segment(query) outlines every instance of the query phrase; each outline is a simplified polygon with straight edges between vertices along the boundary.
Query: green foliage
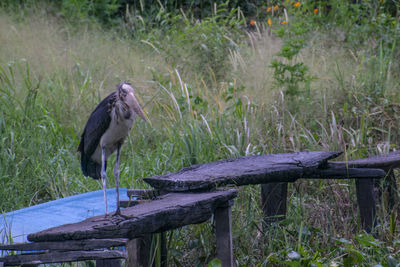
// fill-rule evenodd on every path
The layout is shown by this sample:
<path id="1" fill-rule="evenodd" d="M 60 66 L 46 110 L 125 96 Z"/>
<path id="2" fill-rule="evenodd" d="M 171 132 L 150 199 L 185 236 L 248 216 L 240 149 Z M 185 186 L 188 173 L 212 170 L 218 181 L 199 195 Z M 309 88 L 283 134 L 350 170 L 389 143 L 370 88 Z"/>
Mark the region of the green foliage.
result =
<path id="1" fill-rule="evenodd" d="M 0 12 L 0 186 L 0 210 L 5 212 L 70 195 L 101 188 L 100 184 L 82 176 L 76 149 L 84 123 L 96 104 L 121 80 L 131 80 L 152 124 L 138 120 L 122 151 L 121 187 L 148 188 L 141 178 L 179 170 L 183 167 L 230 157 L 307 150 L 345 150 L 343 159 L 357 158 L 398 149 L 399 137 L 399 26 L 397 18 L 398 3 L 391 1 L 364 1 L 355 5 L 350 1 L 303 1 L 296 7 L 293 2 L 271 1 L 279 7 L 272 18 L 264 1 L 242 1 L 249 5 L 245 9 L 237 0 L 216 5 L 211 1 L 132 1 L 128 7 L 121 1 L 82 1 L 66 0 L 55 2 L 44 23 L 37 22 L 48 10 L 35 10 L 41 5 L 27 1 L 18 1 L 12 9 L 13 1 L 3 1 L 0 6 L 14 17 L 23 18 L 15 21 Z M 259 205 L 259 186 L 243 186 L 233 208 L 234 257 L 238 266 L 397 266 L 399 262 L 399 219 L 396 212 L 388 213 L 379 205 L 378 210 L 378 224 L 373 235 L 364 234 L 360 228 L 353 181 L 297 181 L 288 188 L 288 212 L 285 220 L 268 226 L 260 224 L 263 216 Z M 179 266 L 220 266 L 216 257 L 213 221 L 168 232 L 169 264 Z M 257 29 L 246 28 L 244 20 L 257 19 Z M 156 239 L 153 244 L 155 258 L 160 258 Z M 273 32 L 265 22 L 266 16 L 271 16 Z M 284 9 L 288 12 L 288 23 L 276 25 L 286 20 Z M 108 28 L 99 30 L 99 22 Z M 276 88 L 283 90 L 283 95 L 278 94 Z"/>
<path id="2" fill-rule="evenodd" d="M 121 1 L 117 0 L 98 0 L 94 1 L 88 0 L 62 0 L 60 10 L 62 15 L 70 21 L 74 23 L 81 23 L 89 19 L 95 18 L 100 22 L 106 25 L 111 25 L 116 22 L 120 22 L 122 18 L 119 16 L 118 11 L 122 6 Z"/>
<path id="3" fill-rule="evenodd" d="M 221 267 L 222 265 L 222 263 L 220 259 L 216 258 L 214 259 L 208 263 L 208 267 Z"/>
<path id="4" fill-rule="evenodd" d="M 302 2 L 301 8 L 296 10 L 290 9 L 295 15 L 295 16 L 303 21 L 308 29 L 313 31 L 317 28 L 322 28 L 326 31 L 335 30 L 335 41 L 344 42 L 346 46 L 350 46 L 353 50 L 365 45 L 367 46 L 372 45 L 375 49 L 382 43 L 384 50 L 393 48 L 394 43 L 398 43 L 399 39 L 399 23 L 397 18 L 400 7 L 400 3 L 397 1 L 306 1 Z M 313 15 L 313 9 L 317 8 L 318 13 Z M 376 53 L 379 50 L 374 49 Z"/>
<path id="5" fill-rule="evenodd" d="M 244 24 L 244 20 L 239 16 L 237 9 L 229 9 L 227 3 L 217 4 L 214 14 L 200 21 L 194 18 L 190 12 L 188 14 L 180 13 L 177 14 L 161 12 L 159 15 L 159 25 L 161 25 L 161 32 L 158 27 L 152 31 L 149 36 L 152 37 L 148 41 L 156 47 L 158 51 L 164 52 L 167 60 L 173 67 L 188 73 L 194 73 L 209 80 L 221 79 L 226 73 L 229 67 L 226 56 L 229 52 L 238 48 L 238 42 L 241 36 L 241 28 Z M 195 66 L 188 64 L 190 62 L 196 62 Z M 210 71 L 214 74 L 210 77 Z"/>
<path id="6" fill-rule="evenodd" d="M 58 119 L 43 104 L 40 94 L 46 90 L 41 82 L 40 78 L 32 76 L 29 65 L 22 62 L 21 64 L 17 63 L 5 65 L 0 65 L 0 101 L 2 106 L 1 111 L 1 148 L 0 162 L 2 167 L 0 173 L 0 179 L 2 191 L 0 195 L 0 210 L 8 210 L 26 206 L 30 204 L 52 199 L 68 195 L 72 188 L 68 186 L 75 182 L 66 179 L 70 174 L 66 165 L 78 167 L 77 163 L 70 162 L 76 158 L 70 148 L 75 144 L 71 142 L 70 129 L 61 125 Z M 18 82 L 21 76 L 23 77 L 22 83 Z M 17 195 L 24 195 L 27 197 L 17 197 Z M 15 188 L 8 191 L 7 188 Z M 16 199 L 12 202 L 7 200 Z M 76 173 L 72 168 L 72 173 Z"/>
<path id="7" fill-rule="evenodd" d="M 299 107 L 309 101 L 310 97 L 310 85 L 312 78 L 309 72 L 309 68 L 304 63 L 299 61 L 297 57 L 305 45 L 305 34 L 308 32 L 303 22 L 294 22 L 288 26 L 287 24 L 283 25 L 275 31 L 276 35 L 284 40 L 281 49 L 277 56 L 282 59 L 276 59 L 272 60 L 270 66 L 268 66 L 274 70 L 273 76 L 274 80 L 274 84 L 277 89 L 282 90 L 289 99 L 289 104 L 288 105 L 291 113 L 296 113 Z"/>

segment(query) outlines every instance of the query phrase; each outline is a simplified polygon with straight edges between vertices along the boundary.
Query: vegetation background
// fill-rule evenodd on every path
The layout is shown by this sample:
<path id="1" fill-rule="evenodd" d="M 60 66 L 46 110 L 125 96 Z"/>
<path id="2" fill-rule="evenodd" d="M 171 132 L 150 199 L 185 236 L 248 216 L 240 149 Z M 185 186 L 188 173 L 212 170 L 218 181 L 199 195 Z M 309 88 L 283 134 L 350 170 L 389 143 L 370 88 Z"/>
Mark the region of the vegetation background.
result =
<path id="1" fill-rule="evenodd" d="M 141 178 L 178 170 L 188 165 L 247 155 L 314 150 L 344 150 L 344 159 L 361 158 L 398 149 L 399 137 L 400 95 L 399 63 L 400 59 L 400 3 L 394 0 L 364 1 L 337 0 L 333 1 L 270 1 L 252 0 L 242 1 L 150 0 L 59 0 L 55 1 L 2 0 L 0 6 L 0 211 L 5 212 L 59 198 L 102 188 L 99 183 L 82 175 L 76 151 L 84 125 L 91 111 L 121 80 L 128 80 L 135 86 L 137 95 L 152 123 L 147 124 L 138 119 L 122 152 L 121 186 L 129 188 L 148 188 Z M 302 181 L 289 185 L 288 216 L 284 221 L 265 229 L 261 225 L 262 214 L 259 205 L 259 186 L 242 187 L 233 211 L 234 245 L 235 260 L 239 266 L 398 266 L 400 262 L 400 237 L 397 214 L 398 206 L 390 212 L 385 211 L 384 197 L 378 211 L 378 224 L 372 236 L 361 231 L 355 198 L 354 181 Z M 168 232 L 169 264 L 179 266 L 218 266 L 213 239 L 213 223 L 208 223 Z"/>

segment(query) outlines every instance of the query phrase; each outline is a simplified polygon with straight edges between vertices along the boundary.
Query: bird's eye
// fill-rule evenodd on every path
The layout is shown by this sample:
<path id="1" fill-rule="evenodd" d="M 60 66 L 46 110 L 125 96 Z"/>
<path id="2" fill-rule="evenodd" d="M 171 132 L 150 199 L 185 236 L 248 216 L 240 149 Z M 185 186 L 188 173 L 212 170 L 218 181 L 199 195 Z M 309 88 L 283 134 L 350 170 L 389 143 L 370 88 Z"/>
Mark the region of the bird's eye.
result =
<path id="1" fill-rule="evenodd" d="M 121 89 L 121 93 L 125 95 L 129 92 L 125 89 L 123 88 L 122 88 Z"/>

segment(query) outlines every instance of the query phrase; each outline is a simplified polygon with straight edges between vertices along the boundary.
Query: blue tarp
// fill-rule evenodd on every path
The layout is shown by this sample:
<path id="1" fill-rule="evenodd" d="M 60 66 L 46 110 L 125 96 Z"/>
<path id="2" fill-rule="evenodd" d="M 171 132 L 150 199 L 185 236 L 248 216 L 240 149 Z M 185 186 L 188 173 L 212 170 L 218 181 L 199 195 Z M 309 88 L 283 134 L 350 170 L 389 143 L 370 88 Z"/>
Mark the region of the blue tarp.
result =
<path id="1" fill-rule="evenodd" d="M 78 222 L 93 216 L 105 214 L 103 190 L 99 190 L 60 199 L 33 206 L 10 212 L 0 216 L 0 243 L 9 243 L 10 232 L 14 243 L 25 242 L 28 234 L 44 230 L 48 228 L 70 223 Z M 116 189 L 107 189 L 108 210 L 111 212 L 116 210 Z M 120 200 L 128 200 L 127 189 L 120 188 Z"/>

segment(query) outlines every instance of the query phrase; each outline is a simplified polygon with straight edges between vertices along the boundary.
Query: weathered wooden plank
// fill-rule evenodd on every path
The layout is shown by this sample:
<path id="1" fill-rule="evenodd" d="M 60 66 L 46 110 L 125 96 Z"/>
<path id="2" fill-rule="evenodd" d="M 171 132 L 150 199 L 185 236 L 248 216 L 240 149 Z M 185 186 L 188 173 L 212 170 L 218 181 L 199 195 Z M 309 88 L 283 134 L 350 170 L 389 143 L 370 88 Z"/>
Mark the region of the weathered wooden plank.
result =
<path id="1" fill-rule="evenodd" d="M 356 188 L 357 200 L 359 207 L 360 212 L 361 224 L 364 230 L 369 233 L 373 228 L 376 223 L 376 204 L 374 192 L 373 179 L 368 179 L 360 180 L 356 179 Z"/>
<path id="2" fill-rule="evenodd" d="M 134 206 L 140 204 L 141 204 L 152 201 L 151 199 L 141 199 L 137 200 L 121 200 L 120 202 L 120 206 L 125 208 Z"/>
<path id="3" fill-rule="evenodd" d="M 381 155 L 373 156 L 367 158 L 354 160 L 344 161 L 330 162 L 330 164 L 338 166 L 338 167 L 345 166 L 356 168 L 380 168 L 385 169 L 392 168 L 396 168 L 400 167 L 400 151 L 395 151 L 390 153 Z"/>
<path id="4" fill-rule="evenodd" d="M 161 196 L 155 200 L 131 207 L 122 210 L 123 216 L 128 218 L 106 216 L 103 215 L 90 218 L 78 223 L 65 225 L 48 229 L 40 232 L 28 235 L 28 240 L 37 242 L 44 241 L 78 240 L 83 239 L 98 238 L 102 239 L 107 238 L 127 238 L 131 239 L 149 233 L 161 232 L 181 227 L 185 225 L 201 223 L 209 219 L 216 208 L 237 196 L 237 190 L 231 188 L 231 190 L 200 193 L 171 193 Z"/>
<path id="5" fill-rule="evenodd" d="M 203 189 L 210 189 L 219 186 L 229 184 L 242 185 L 255 184 L 259 184 L 271 182 L 291 182 L 304 177 L 304 173 L 311 169 L 323 168 L 329 159 L 335 158 L 343 152 L 323 152 L 315 151 L 313 152 L 305 152 L 263 155 L 243 157 L 234 159 L 230 159 L 188 167 L 183 169 L 176 173 L 171 173 L 164 175 L 144 178 L 145 181 L 155 188 L 168 191 L 183 191 Z"/>
<path id="6" fill-rule="evenodd" d="M 284 219 L 286 214 L 287 200 L 287 191 L 288 183 L 269 183 L 261 185 L 261 203 L 264 216 L 264 222 L 269 223 L 279 221 Z"/>
<path id="7" fill-rule="evenodd" d="M 42 242 L 24 243 L 5 245 L 0 245 L 0 250 L 6 250 L 29 251 L 52 250 L 87 250 L 107 248 L 122 246 L 125 246 L 129 239 L 123 238 L 116 238 L 114 239 L 97 239 L 75 240 L 69 240 L 61 242 Z"/>
<path id="8" fill-rule="evenodd" d="M 176 173 L 170 173 L 165 175 L 145 178 L 143 179 L 157 189 L 164 191 L 186 191 L 204 189 L 209 189 L 228 184 L 242 185 L 255 184 L 264 184 L 274 182 L 293 182 L 301 178 L 337 179 L 358 178 L 382 178 L 385 174 L 384 170 L 376 169 L 352 168 L 342 165 L 332 165 L 327 163 L 328 159 L 338 156 L 340 152 L 300 152 L 298 153 L 262 155 L 258 156 L 244 157 L 236 159 L 231 159 L 199 165 L 195 165 L 184 169 Z"/>
<path id="9" fill-rule="evenodd" d="M 39 254 L 26 254 L 12 255 L 6 256 L 0 259 L 0 261 L 4 263 L 4 266 L 20 265 L 27 264 L 33 264 L 56 263 L 60 262 L 83 261 L 87 260 L 108 259 L 123 259 L 127 257 L 125 251 L 113 250 L 94 250 L 92 251 L 69 251 L 63 252 L 57 251 Z"/>
<path id="10" fill-rule="evenodd" d="M 227 206 L 217 208 L 215 211 L 216 233 L 217 252 L 217 256 L 221 261 L 223 267 L 229 267 L 234 266 L 233 254 L 232 235 L 232 218 L 231 205 L 225 205 Z"/>
<path id="11" fill-rule="evenodd" d="M 353 178 L 362 179 L 380 179 L 385 177 L 386 173 L 383 169 L 363 168 L 348 168 L 343 166 L 341 167 L 333 165 L 333 167 L 330 162 L 325 169 L 314 169 L 306 171 L 303 178 L 307 178 L 330 179 L 355 179 Z"/>

